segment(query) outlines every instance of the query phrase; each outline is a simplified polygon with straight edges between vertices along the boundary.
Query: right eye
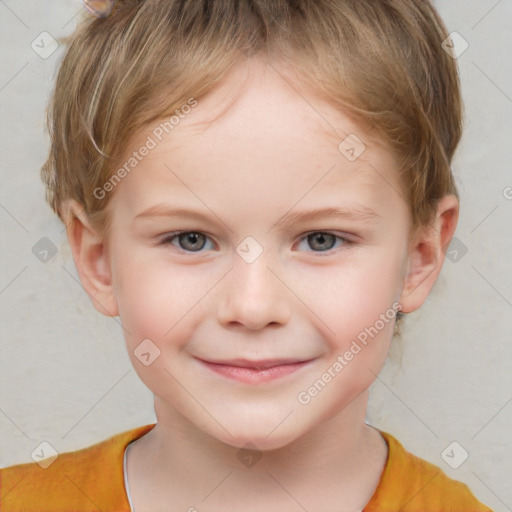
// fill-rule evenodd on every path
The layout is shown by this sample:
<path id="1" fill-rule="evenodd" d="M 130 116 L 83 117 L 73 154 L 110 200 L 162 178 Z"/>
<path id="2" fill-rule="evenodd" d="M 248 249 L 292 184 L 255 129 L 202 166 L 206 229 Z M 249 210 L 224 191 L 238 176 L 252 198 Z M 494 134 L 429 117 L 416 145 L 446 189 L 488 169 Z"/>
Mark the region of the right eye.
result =
<path id="1" fill-rule="evenodd" d="M 163 246 L 173 245 L 186 252 L 199 252 L 205 247 L 205 241 L 209 239 L 204 233 L 193 231 L 179 231 L 168 234 L 159 244 Z"/>

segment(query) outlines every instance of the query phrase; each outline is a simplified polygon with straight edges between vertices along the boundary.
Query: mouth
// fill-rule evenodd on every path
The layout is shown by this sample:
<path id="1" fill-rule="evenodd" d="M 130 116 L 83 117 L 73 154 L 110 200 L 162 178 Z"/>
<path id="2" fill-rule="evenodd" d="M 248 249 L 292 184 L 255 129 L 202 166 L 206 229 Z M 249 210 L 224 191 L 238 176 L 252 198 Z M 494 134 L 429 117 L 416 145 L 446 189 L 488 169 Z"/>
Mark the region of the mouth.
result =
<path id="1" fill-rule="evenodd" d="M 257 384 L 264 383 L 276 380 L 291 374 L 305 367 L 314 360 L 312 359 L 305 360 L 289 359 L 279 359 L 252 361 L 250 360 L 238 359 L 218 361 L 209 361 L 197 358 L 200 363 L 211 371 L 226 378 L 249 384 Z"/>

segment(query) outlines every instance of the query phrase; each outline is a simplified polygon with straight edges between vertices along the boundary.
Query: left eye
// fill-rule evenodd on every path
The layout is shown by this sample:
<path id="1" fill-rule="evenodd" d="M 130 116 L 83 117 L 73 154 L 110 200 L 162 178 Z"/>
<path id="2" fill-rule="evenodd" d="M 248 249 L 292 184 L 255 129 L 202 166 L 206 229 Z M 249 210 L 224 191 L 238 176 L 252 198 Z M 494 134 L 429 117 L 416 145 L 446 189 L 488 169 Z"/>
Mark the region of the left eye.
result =
<path id="1" fill-rule="evenodd" d="M 344 238 L 328 232 L 319 231 L 308 234 L 300 241 L 307 241 L 308 245 L 313 248 L 313 252 L 325 252 L 329 250 L 334 248 L 332 245 L 336 243 L 336 239 L 342 241 L 341 245 L 345 245 L 350 242 Z"/>

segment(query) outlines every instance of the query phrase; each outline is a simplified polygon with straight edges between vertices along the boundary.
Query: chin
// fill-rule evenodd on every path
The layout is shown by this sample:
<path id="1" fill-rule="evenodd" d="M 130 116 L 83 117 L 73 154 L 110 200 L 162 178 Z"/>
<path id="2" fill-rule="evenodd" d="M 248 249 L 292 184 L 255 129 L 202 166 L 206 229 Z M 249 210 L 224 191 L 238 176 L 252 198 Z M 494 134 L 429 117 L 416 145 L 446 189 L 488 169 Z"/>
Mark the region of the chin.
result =
<path id="1" fill-rule="evenodd" d="M 286 436 L 272 437 L 262 433 L 261 435 L 257 433 L 253 435 L 240 435 L 232 437 L 226 436 L 222 440 L 224 443 L 235 448 L 244 449 L 253 449 L 259 451 L 265 451 L 278 450 L 285 447 L 290 444 L 296 439 L 292 436 Z"/>
<path id="2" fill-rule="evenodd" d="M 305 432 L 298 428 L 297 424 L 293 425 L 289 424 L 285 425 L 286 419 L 283 423 L 282 418 L 269 427 L 268 422 L 264 421 L 262 425 L 257 425 L 256 420 L 250 424 L 238 425 L 234 422 L 230 423 L 229 430 L 231 436 L 223 430 L 212 433 L 218 440 L 230 446 L 237 448 L 250 449 L 252 448 L 261 451 L 277 450 L 283 448 L 292 443 L 302 436 Z M 279 426 L 280 421 L 282 422 Z"/>

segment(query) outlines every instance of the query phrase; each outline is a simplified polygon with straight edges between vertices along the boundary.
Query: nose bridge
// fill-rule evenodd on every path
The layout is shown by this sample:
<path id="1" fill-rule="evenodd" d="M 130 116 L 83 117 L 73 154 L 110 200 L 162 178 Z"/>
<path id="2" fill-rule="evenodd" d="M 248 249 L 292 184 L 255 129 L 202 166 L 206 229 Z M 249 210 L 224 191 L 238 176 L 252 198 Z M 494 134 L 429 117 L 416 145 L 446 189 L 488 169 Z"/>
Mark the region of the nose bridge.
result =
<path id="1" fill-rule="evenodd" d="M 286 288 L 276 276 L 278 264 L 278 259 L 270 249 L 266 249 L 252 237 L 247 237 L 238 246 L 233 256 L 233 267 L 228 280 L 223 288 L 221 299 L 217 308 L 219 322 L 226 324 L 241 324 L 250 329 L 259 329 L 268 324 L 284 324 L 289 320 L 290 312 L 290 298 L 286 292 Z"/>

